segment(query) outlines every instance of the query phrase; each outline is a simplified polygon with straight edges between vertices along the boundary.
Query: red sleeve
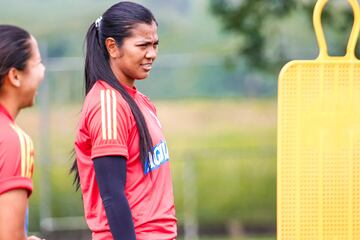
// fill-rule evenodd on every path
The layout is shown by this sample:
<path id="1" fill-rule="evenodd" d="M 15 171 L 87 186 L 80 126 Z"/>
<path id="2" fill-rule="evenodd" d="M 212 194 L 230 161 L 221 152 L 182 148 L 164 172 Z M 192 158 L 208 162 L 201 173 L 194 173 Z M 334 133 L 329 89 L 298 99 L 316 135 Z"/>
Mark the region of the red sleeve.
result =
<path id="1" fill-rule="evenodd" d="M 27 135 L 17 135 L 14 131 L 14 133 L 4 137 L 0 139 L 0 194 L 15 189 L 23 189 L 27 190 L 30 196 L 33 188 L 31 179 L 33 167 L 33 148 L 32 143 L 30 139 Z"/>
<path id="2" fill-rule="evenodd" d="M 131 123 L 130 119 L 131 111 L 124 99 L 113 90 L 108 89 L 106 90 L 101 90 L 94 92 L 93 101 L 89 106 L 89 110 L 86 114 L 86 123 L 89 133 L 92 147 L 91 154 L 91 158 L 93 159 L 97 157 L 114 155 L 123 156 L 128 159 L 128 151 L 127 144 Z"/>

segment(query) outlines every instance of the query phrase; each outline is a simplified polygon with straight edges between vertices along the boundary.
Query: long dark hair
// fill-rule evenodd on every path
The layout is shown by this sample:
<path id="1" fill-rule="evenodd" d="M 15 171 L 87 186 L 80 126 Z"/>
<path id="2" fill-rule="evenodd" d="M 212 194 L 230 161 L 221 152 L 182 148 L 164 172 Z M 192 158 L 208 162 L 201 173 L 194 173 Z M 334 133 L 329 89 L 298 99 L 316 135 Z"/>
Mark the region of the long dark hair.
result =
<path id="1" fill-rule="evenodd" d="M 105 45 L 105 40 L 110 37 L 115 38 L 118 47 L 122 45 L 124 38 L 131 36 L 131 31 L 135 25 L 141 23 L 152 24 L 154 21 L 157 25 L 156 19 L 148 9 L 138 4 L 130 2 L 119 2 L 108 9 L 96 23 L 92 23 L 88 30 L 86 37 L 85 77 L 85 93 L 87 94 L 98 80 L 102 80 L 107 82 L 111 86 L 117 90 L 127 102 L 135 119 L 140 138 L 140 160 L 145 171 L 145 165 L 150 166 L 147 162 L 148 161 L 148 153 L 152 147 L 152 140 L 146 123 L 143 115 L 135 101 L 123 86 L 119 82 L 112 71 L 109 62 L 109 55 Z M 76 158 L 69 172 L 74 173 L 74 183 L 79 190 L 80 185 L 80 181 Z"/>
<path id="2" fill-rule="evenodd" d="M 9 72 L 11 68 L 15 68 L 19 70 L 23 70 L 26 68 L 26 64 L 31 55 L 30 34 L 25 30 L 15 26 L 9 25 L 0 25 L 0 89 L 3 83 L 4 76 Z"/>

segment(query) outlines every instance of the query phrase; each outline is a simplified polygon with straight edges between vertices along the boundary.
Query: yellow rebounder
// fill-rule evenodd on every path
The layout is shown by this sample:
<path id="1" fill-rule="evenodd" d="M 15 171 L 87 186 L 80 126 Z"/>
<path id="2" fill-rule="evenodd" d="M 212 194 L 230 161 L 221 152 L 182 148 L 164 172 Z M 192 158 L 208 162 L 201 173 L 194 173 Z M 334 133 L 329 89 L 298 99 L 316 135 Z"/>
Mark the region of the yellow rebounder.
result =
<path id="1" fill-rule="evenodd" d="M 360 62 L 355 56 L 355 48 L 360 28 L 359 7 L 357 0 L 348 0 L 353 9 L 354 15 L 354 23 L 348 44 L 346 56 L 340 57 L 333 57 L 328 55 L 327 48 L 321 24 L 321 13 L 328 0 L 319 0 L 315 7 L 313 18 L 315 30 L 320 50 L 318 58 L 314 60 L 293 61 L 285 65 L 281 71 L 279 78 L 278 99 L 278 149 L 277 172 L 277 240 L 316 240 L 347 239 L 360 240 Z"/>

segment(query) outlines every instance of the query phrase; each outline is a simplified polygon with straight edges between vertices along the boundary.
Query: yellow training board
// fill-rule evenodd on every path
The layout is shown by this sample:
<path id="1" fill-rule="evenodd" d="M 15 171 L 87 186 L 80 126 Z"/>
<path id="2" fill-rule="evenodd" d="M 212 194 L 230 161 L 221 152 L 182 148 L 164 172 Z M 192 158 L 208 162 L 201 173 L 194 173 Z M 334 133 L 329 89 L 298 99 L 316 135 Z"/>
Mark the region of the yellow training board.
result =
<path id="1" fill-rule="evenodd" d="M 321 25 L 321 13 L 328 0 L 319 0 L 315 7 L 313 19 L 320 50 L 319 56 L 316 60 L 302 61 L 293 61 L 284 66 L 279 76 L 278 101 L 278 148 L 277 171 L 277 240 L 314 240 L 349 239 L 360 240 L 360 62 L 355 56 L 354 51 L 360 28 L 359 7 L 357 0 L 348 0 L 354 10 L 354 23 L 347 49 L 347 54 L 342 57 L 334 57 L 328 56 L 326 43 Z"/>

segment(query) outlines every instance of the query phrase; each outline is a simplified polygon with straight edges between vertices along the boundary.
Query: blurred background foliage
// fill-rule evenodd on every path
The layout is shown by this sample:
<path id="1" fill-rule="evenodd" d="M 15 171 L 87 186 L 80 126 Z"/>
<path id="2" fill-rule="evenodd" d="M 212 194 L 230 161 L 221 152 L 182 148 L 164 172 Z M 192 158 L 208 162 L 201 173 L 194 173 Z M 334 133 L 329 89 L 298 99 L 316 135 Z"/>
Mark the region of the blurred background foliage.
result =
<path id="1" fill-rule="evenodd" d="M 269 239 L 274 239 L 276 220 L 276 108 L 277 76 L 283 64 L 292 59 L 313 59 L 318 53 L 316 39 L 312 27 L 312 11 L 316 0 L 144 0 L 139 2 L 151 9 L 159 23 L 160 46 L 158 59 L 148 80 L 137 82 L 137 87 L 155 102 L 169 145 L 173 175 L 175 199 L 181 234 L 188 214 L 186 193 L 193 190 L 197 198 L 190 200 L 195 207 L 191 209 L 199 225 L 200 234 L 226 234 L 243 239 L 243 235 L 260 234 L 270 235 Z M 42 107 L 44 103 L 39 100 L 37 107 L 23 111 L 17 120 L 24 130 L 30 133 L 35 142 L 39 159 L 46 157 L 46 171 L 38 160 L 34 175 L 35 189 L 30 202 L 30 231 L 45 233 L 40 223 L 40 214 L 43 207 L 41 182 L 47 173 L 46 183 L 49 187 L 50 214 L 52 218 L 83 216 L 83 212 L 80 193 L 75 193 L 68 172 L 75 131 L 83 98 L 83 53 L 84 37 L 88 26 L 116 1 L 102 0 L 53 0 L 49 1 L 35 0 L 0 0 L 0 23 L 18 25 L 30 31 L 39 40 L 47 72 L 46 79 L 49 109 Z M 331 0 L 326 7 L 323 16 L 323 23 L 331 55 L 343 55 L 353 20 L 351 10 L 346 0 Z M 186 182 L 186 172 L 189 166 L 195 172 L 192 185 Z M 42 137 L 46 135 L 48 150 L 40 149 L 44 141 Z M 48 118 L 48 127 L 43 127 L 41 119 Z M 40 95 L 46 90 L 42 85 Z"/>
<path id="2" fill-rule="evenodd" d="M 247 60 L 250 65 L 258 70 L 277 73 L 285 63 L 295 58 L 308 59 L 314 57 L 314 53 L 316 53 L 315 36 L 312 31 L 312 19 L 313 9 L 316 1 L 310 0 L 271 0 L 267 1 L 259 0 L 211 0 L 211 10 L 222 22 L 222 27 L 225 31 L 233 33 L 241 37 L 238 46 L 238 51 L 239 55 Z M 329 1 L 322 16 L 324 26 L 331 55 L 342 55 L 346 47 L 353 19 L 352 11 L 347 1 L 339 0 Z"/>

